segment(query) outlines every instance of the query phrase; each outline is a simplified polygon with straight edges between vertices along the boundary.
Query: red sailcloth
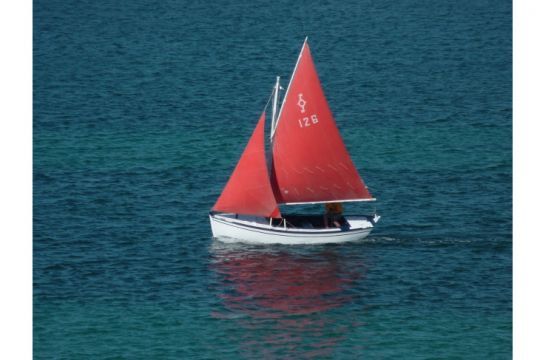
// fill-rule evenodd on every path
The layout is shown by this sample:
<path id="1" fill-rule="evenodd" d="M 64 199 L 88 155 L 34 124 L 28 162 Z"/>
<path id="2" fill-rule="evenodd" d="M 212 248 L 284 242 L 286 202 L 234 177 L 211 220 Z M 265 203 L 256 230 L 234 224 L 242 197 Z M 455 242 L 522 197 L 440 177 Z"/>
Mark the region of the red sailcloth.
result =
<path id="1" fill-rule="evenodd" d="M 275 197 L 279 203 L 300 203 L 357 200 L 372 200 L 372 197 L 357 171 L 345 147 L 322 89 L 307 42 L 305 42 L 284 99 L 275 130 L 273 141 L 273 185 Z"/>
<path id="2" fill-rule="evenodd" d="M 281 215 L 272 191 L 266 162 L 264 146 L 264 135 L 265 113 L 263 112 L 253 133 L 235 169 L 220 196 L 212 209 L 213 211 L 228 212 L 247 215 L 253 215 L 269 217 L 281 217 Z"/>

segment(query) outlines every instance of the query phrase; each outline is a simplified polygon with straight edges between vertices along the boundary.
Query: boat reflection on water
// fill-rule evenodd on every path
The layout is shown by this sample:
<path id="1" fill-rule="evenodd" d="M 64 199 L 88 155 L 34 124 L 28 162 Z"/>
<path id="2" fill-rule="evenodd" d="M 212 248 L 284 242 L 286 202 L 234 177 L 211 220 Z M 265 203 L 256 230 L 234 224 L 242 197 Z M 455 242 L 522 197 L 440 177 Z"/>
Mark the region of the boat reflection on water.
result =
<path id="1" fill-rule="evenodd" d="M 211 267 L 216 277 L 216 292 L 223 306 L 212 314 L 216 318 L 233 320 L 244 330 L 240 336 L 230 341 L 241 341 L 240 347 L 242 352 L 254 355 L 285 356 L 329 356 L 337 345 L 351 329 L 360 325 L 357 319 L 350 315 L 350 309 L 339 309 L 347 306 L 351 306 L 355 297 L 353 289 L 354 284 L 361 280 L 365 268 L 358 258 L 342 256 L 332 247 L 313 248 L 277 247 L 252 247 L 240 244 L 226 244 L 215 240 L 211 247 Z"/>

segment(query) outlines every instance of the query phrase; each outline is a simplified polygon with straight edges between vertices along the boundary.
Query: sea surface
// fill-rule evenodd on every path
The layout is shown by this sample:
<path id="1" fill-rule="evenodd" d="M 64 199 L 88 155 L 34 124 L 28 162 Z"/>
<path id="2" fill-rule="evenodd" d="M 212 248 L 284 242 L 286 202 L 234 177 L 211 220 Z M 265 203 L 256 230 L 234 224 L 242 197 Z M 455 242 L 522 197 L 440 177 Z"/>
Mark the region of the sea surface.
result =
<path id="1" fill-rule="evenodd" d="M 512 1 L 384 1 L 141 1 L 35 0 L 34 4 L 33 251 L 33 346 L 35 359 L 511 359 L 512 349 Z M 207 215 L 233 169 L 270 94 L 277 74 L 287 83 L 306 34 L 327 97 L 354 163 L 374 196 L 381 222 L 365 241 L 340 245 L 306 246 L 278 246 L 228 245 L 212 239 Z M 372 204 L 346 204 L 346 213 L 372 212 Z"/>

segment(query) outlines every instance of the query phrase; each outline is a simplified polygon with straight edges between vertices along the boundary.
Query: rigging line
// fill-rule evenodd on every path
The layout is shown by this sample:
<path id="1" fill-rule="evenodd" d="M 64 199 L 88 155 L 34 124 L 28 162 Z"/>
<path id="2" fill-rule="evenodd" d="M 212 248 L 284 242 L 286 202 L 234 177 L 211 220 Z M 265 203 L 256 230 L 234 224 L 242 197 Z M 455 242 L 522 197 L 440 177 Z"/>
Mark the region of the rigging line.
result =
<path id="1" fill-rule="evenodd" d="M 274 86 L 269 97 L 265 106 L 264 107 L 263 112 L 266 112 L 266 110 L 271 100 L 273 95 L 274 95 L 275 89 L 275 88 Z"/>

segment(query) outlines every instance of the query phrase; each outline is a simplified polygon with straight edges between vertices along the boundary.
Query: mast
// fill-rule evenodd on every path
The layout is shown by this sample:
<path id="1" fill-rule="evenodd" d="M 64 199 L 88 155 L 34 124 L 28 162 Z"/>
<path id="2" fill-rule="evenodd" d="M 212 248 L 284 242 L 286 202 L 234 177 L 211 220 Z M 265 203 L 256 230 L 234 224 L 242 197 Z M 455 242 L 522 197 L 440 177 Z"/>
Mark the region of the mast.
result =
<path id="1" fill-rule="evenodd" d="M 277 107 L 279 96 L 279 91 L 280 87 L 279 84 L 280 78 L 281 77 L 277 76 L 274 91 L 273 103 L 272 108 L 272 118 L 270 135 L 270 139 L 271 141 L 273 135 L 276 123 L 277 111 Z"/>

